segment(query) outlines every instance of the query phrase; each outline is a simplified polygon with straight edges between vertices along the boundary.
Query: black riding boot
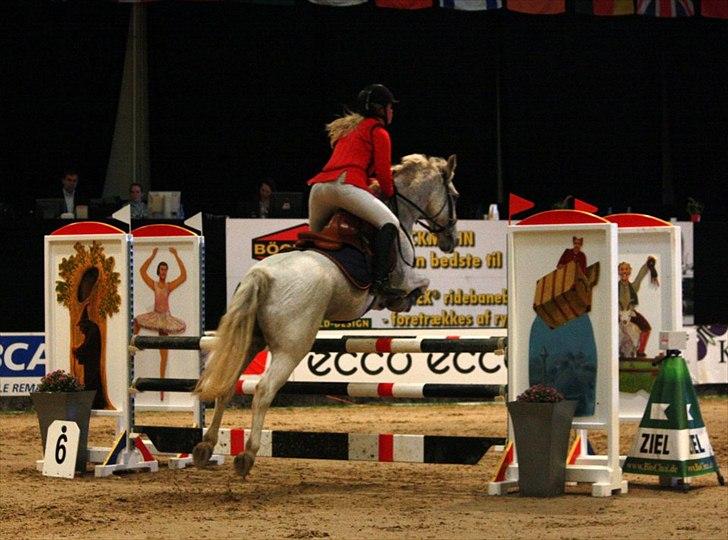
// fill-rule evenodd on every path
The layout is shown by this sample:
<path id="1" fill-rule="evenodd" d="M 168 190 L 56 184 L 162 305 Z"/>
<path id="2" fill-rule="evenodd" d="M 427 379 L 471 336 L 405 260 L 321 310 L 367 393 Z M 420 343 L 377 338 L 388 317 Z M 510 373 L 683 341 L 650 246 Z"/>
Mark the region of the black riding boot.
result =
<path id="1" fill-rule="evenodd" d="M 393 224 L 388 223 L 383 226 L 377 231 L 374 244 L 373 263 L 373 275 L 372 292 L 376 294 L 387 296 L 403 296 L 405 291 L 394 289 L 390 286 L 389 280 L 390 258 L 391 249 L 393 244 L 397 239 L 398 233 L 397 227 Z"/>

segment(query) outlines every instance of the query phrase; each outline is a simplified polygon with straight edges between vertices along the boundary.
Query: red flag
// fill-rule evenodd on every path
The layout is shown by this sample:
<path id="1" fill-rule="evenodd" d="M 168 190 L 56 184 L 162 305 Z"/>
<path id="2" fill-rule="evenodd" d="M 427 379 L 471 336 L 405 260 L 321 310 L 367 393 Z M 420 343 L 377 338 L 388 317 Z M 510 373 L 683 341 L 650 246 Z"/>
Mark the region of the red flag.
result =
<path id="1" fill-rule="evenodd" d="M 576 7 L 576 13 L 587 14 L 601 16 L 612 16 L 629 15 L 634 14 L 634 4 L 633 0 L 577 0 Z"/>
<path id="2" fill-rule="evenodd" d="M 574 198 L 574 209 L 587 212 L 594 213 L 598 211 L 598 207 L 586 202 L 576 198 Z"/>
<path id="3" fill-rule="evenodd" d="M 705 17 L 728 19 L 728 3 L 724 0 L 702 0 L 701 5 L 701 14 Z"/>
<path id="4" fill-rule="evenodd" d="M 542 14 L 557 14 L 565 12 L 565 0 L 509 0 L 506 5 L 509 10 L 523 13 L 544 15 Z"/>
<path id="5" fill-rule="evenodd" d="M 513 216 L 534 207 L 535 203 L 510 192 L 509 197 L 508 212 L 510 221 Z"/>

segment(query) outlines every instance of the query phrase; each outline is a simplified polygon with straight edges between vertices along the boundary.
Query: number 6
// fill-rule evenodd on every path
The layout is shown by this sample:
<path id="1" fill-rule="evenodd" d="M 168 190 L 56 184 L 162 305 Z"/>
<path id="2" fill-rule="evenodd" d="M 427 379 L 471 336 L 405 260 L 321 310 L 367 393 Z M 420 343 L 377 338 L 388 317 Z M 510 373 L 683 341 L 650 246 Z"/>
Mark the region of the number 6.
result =
<path id="1" fill-rule="evenodd" d="M 55 457 L 56 463 L 60 464 L 64 462 L 66 455 L 67 451 L 66 447 L 63 443 L 67 442 L 67 437 L 65 434 L 61 434 L 57 441 L 55 452 Z"/>

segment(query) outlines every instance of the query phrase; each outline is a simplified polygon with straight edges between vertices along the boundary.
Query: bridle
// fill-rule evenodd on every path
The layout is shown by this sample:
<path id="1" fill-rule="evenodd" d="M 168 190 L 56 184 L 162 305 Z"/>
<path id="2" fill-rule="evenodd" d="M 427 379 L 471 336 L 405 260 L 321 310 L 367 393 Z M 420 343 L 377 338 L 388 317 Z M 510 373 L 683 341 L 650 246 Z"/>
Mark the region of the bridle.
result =
<path id="1" fill-rule="evenodd" d="M 440 172 L 442 180 L 442 186 L 445 192 L 446 200 L 440 208 L 434 215 L 430 215 L 423 209 L 413 201 L 395 189 L 395 195 L 392 199 L 393 208 L 395 215 L 399 216 L 398 200 L 400 199 L 412 207 L 419 214 L 420 218 L 415 221 L 428 231 L 434 234 L 452 231 L 456 225 L 457 221 L 455 217 L 455 205 L 454 198 L 449 188 L 449 183 L 450 175 L 445 175 Z M 403 254 L 401 245 L 398 236 L 397 241 L 399 256 L 403 263 L 408 266 L 414 268 L 415 261 L 410 262 L 405 259 Z M 445 225 L 438 224 L 435 219 L 442 214 L 445 209 L 447 209 L 447 221 Z M 415 247 L 411 236 L 405 232 L 400 222 L 400 227 L 406 234 L 412 248 L 414 255 Z"/>
<path id="2" fill-rule="evenodd" d="M 446 195 L 444 203 L 434 215 L 430 215 L 413 201 L 400 193 L 396 190 L 395 197 L 397 199 L 401 199 L 412 207 L 418 212 L 421 217 L 417 219 L 417 223 L 433 234 L 437 234 L 452 230 L 455 226 L 457 221 L 455 218 L 455 204 L 449 188 L 449 176 L 440 173 L 443 181 L 442 185 Z M 447 222 L 443 225 L 439 224 L 436 220 L 447 208 Z M 398 213 L 395 200 L 395 213 Z"/>

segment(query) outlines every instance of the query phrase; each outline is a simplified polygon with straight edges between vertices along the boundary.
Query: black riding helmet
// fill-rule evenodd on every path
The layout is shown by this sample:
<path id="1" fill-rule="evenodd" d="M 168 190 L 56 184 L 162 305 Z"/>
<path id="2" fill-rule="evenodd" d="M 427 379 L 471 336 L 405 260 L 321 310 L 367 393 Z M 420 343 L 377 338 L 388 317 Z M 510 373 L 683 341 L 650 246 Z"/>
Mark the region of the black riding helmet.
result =
<path id="1" fill-rule="evenodd" d="M 398 102 L 394 97 L 392 93 L 388 88 L 381 84 L 371 84 L 364 88 L 358 95 L 358 112 L 366 117 L 375 117 L 382 118 L 383 110 L 388 104 L 392 104 Z"/>

